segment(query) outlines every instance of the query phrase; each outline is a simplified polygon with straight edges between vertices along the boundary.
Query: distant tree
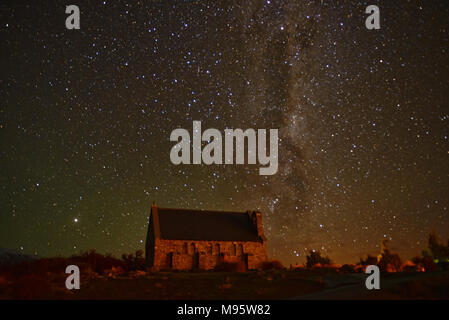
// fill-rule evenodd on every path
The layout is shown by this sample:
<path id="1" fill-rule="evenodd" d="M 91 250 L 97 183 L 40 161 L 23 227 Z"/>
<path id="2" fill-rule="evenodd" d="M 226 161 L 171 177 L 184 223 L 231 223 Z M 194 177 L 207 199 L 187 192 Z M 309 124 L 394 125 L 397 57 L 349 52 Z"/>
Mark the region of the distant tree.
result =
<path id="1" fill-rule="evenodd" d="M 260 268 L 263 270 L 280 270 L 284 269 L 284 267 L 282 263 L 278 260 L 269 260 L 265 261 L 260 264 Z"/>
<path id="2" fill-rule="evenodd" d="M 425 271 L 433 271 L 437 270 L 437 266 L 434 261 L 432 257 L 428 254 L 428 252 L 424 250 L 423 253 L 423 257 L 417 256 L 412 259 L 412 261 L 419 269 L 423 267 Z"/>
<path id="3" fill-rule="evenodd" d="M 428 250 L 423 250 L 421 256 L 416 256 L 411 260 L 417 265 L 418 269 L 424 268 L 425 271 L 436 271 L 437 269 L 444 270 L 449 270 L 449 240 L 447 245 L 440 243 L 439 239 L 436 233 L 433 232 L 429 234 L 428 241 Z"/>
<path id="4" fill-rule="evenodd" d="M 383 249 L 381 255 L 378 265 L 381 271 L 393 271 L 397 272 L 401 271 L 401 267 L 402 263 L 399 255 L 397 254 L 391 253 L 391 252 L 388 245 L 388 240 L 384 240 L 382 244 Z"/>
<path id="5" fill-rule="evenodd" d="M 449 240 L 447 245 L 440 244 L 438 237 L 436 233 L 430 233 L 429 236 L 428 243 L 428 247 L 433 258 L 437 263 L 441 261 L 442 262 L 449 261 Z"/>
<path id="6" fill-rule="evenodd" d="M 344 273 L 352 273 L 356 272 L 355 267 L 352 265 L 348 264 L 344 264 L 339 270 L 339 272 Z"/>
<path id="7" fill-rule="evenodd" d="M 306 267 L 309 268 L 319 263 L 319 264 L 324 265 L 328 265 L 332 263 L 331 259 L 327 256 L 323 257 L 319 251 L 317 250 L 310 250 L 309 255 L 306 256 Z"/>

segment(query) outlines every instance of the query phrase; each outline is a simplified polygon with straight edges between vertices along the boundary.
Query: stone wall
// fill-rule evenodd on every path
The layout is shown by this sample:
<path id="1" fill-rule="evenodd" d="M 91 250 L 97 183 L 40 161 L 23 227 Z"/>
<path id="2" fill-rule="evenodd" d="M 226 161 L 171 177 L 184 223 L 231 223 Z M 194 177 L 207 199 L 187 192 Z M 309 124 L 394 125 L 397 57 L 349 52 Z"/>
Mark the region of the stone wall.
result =
<path id="1" fill-rule="evenodd" d="M 260 263 L 267 260 L 266 247 L 264 242 L 242 242 L 220 241 L 191 241 L 173 240 L 155 239 L 154 258 L 154 263 L 153 267 L 154 271 L 171 269 L 174 270 L 184 270 L 199 269 L 208 270 L 213 269 L 216 265 L 222 261 L 233 262 L 244 262 L 248 269 L 259 269 Z M 150 251 L 154 248 L 148 248 Z"/>

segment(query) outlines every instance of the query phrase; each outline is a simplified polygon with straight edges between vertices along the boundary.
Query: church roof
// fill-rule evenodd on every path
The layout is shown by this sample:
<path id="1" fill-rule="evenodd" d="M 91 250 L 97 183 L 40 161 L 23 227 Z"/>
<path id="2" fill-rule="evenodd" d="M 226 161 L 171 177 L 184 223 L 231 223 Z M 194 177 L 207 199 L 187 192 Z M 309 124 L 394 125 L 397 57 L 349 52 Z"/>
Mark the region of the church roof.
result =
<path id="1" fill-rule="evenodd" d="M 205 211 L 197 210 L 163 208 L 157 207 L 158 222 L 161 239 L 179 240 L 212 241 L 260 241 L 256 225 L 252 221 L 248 212 Z"/>

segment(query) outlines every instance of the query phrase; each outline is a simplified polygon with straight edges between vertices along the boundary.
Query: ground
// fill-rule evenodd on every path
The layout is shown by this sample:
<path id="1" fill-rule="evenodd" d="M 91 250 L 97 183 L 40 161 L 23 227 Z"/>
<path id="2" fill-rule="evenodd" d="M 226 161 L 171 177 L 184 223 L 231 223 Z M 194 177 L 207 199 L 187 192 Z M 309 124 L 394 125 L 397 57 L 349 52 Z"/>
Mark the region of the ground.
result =
<path id="1" fill-rule="evenodd" d="M 44 279 L 29 277 L 13 283 L 5 281 L 0 282 L 0 299 L 20 298 L 25 299 L 156 299 L 449 299 L 449 272 L 404 273 L 381 274 L 381 290 L 366 290 L 365 285 L 365 274 L 361 273 L 344 274 L 319 270 L 273 270 L 264 272 L 258 271 L 238 273 L 234 272 L 168 272 L 150 273 L 140 272 L 114 276 L 86 278 L 81 278 L 81 289 L 70 291 L 65 288 L 65 274 L 55 275 L 49 275 Z"/>

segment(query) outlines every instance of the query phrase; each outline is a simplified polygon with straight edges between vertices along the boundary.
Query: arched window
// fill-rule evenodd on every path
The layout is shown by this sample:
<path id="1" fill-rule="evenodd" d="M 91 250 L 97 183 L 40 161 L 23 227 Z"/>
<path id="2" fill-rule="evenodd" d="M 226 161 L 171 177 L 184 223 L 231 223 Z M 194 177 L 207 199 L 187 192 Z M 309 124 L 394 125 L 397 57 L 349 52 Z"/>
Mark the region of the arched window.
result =
<path id="1" fill-rule="evenodd" d="M 238 245 L 238 249 L 237 253 L 239 256 L 243 255 L 243 246 L 244 245 L 240 244 Z"/>
<path id="2" fill-rule="evenodd" d="M 186 243 L 183 244 L 183 248 L 182 252 L 183 254 L 187 254 L 188 252 L 188 244 Z"/>
<path id="3" fill-rule="evenodd" d="M 213 254 L 215 255 L 219 255 L 220 253 L 220 246 L 219 244 L 215 244 L 214 246 L 214 250 Z"/>

